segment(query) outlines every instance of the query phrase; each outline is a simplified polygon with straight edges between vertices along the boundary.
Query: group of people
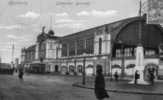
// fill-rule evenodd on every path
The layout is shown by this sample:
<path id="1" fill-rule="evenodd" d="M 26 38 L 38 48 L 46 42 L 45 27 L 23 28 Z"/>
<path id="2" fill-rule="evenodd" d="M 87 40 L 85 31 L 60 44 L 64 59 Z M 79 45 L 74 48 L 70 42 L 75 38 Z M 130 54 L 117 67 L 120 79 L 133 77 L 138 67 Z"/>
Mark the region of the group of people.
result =
<path id="1" fill-rule="evenodd" d="M 103 100 L 105 98 L 109 98 L 109 96 L 106 90 L 105 89 L 105 81 L 104 77 L 102 73 L 102 66 L 98 65 L 97 64 L 97 68 L 98 68 L 96 73 L 97 73 L 95 80 L 95 94 L 97 99 L 99 100 Z M 152 85 L 154 82 L 154 77 L 155 79 L 154 75 L 155 69 L 154 68 L 150 68 L 149 70 L 148 68 L 149 78 L 149 79 Z M 137 81 L 140 77 L 140 75 L 137 69 L 135 72 L 134 79 L 135 79 L 134 83 L 137 84 Z M 119 76 L 117 70 L 114 74 L 114 77 L 117 82 L 119 78 Z"/>

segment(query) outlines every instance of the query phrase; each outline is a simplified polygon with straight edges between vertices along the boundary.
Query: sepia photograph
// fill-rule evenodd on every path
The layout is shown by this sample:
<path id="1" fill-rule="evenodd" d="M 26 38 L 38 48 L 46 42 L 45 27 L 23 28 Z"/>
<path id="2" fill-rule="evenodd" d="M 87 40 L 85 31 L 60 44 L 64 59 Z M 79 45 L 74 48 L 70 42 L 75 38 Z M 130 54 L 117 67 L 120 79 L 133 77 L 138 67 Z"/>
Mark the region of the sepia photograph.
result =
<path id="1" fill-rule="evenodd" d="M 0 100 L 163 100 L 163 0 L 0 0 Z"/>

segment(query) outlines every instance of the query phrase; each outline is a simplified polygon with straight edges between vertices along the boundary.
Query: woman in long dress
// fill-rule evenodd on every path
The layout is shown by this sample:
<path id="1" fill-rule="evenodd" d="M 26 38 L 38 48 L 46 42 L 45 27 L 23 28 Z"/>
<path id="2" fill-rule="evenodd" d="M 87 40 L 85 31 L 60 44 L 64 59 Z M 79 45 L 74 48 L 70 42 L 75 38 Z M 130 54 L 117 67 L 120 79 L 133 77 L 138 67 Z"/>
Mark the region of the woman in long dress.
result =
<path id="1" fill-rule="evenodd" d="M 102 73 L 102 66 L 101 68 L 97 67 L 100 69 L 97 69 L 97 74 L 95 80 L 95 94 L 97 99 L 99 100 L 103 100 L 105 98 L 109 98 L 109 94 L 108 96 L 106 89 L 105 91 L 105 81 L 104 77 Z M 99 64 L 99 66 L 100 66 L 100 65 Z"/>

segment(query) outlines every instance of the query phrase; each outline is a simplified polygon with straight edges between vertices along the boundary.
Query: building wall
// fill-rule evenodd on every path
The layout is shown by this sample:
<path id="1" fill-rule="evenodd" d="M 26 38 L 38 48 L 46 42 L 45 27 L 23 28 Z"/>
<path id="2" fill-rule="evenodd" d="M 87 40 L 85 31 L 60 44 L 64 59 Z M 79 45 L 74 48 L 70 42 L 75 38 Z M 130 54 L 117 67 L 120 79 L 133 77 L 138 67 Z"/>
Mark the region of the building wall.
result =
<path id="1" fill-rule="evenodd" d="M 127 65 L 131 64 L 135 64 L 136 66 L 136 59 L 132 58 L 133 59 L 125 59 L 124 63 L 125 69 L 126 76 L 127 75 L 133 75 L 134 73 L 134 68 L 131 68 L 127 69 L 127 67 L 126 69 Z M 159 66 L 159 58 L 145 58 L 144 61 L 144 70 L 146 65 L 147 66 L 149 64 L 157 64 L 155 65 Z M 120 65 L 120 66 L 122 69 L 122 59 L 115 59 L 112 61 L 112 65 Z M 122 70 L 119 68 L 113 68 L 112 71 L 112 73 L 115 73 L 117 70 L 120 75 L 121 71 Z"/>
<path id="2" fill-rule="evenodd" d="M 96 35 L 94 41 L 94 54 L 97 55 L 98 55 L 100 51 L 99 50 L 100 46 L 99 48 L 100 44 L 100 40 L 101 38 L 102 42 L 101 45 L 102 43 L 101 48 L 101 54 L 110 54 L 110 45 L 111 47 L 110 43 L 111 45 L 110 38 L 111 40 L 110 34 L 105 34 L 107 33 L 104 34 Z"/>
<path id="3" fill-rule="evenodd" d="M 57 55 L 57 46 L 59 45 L 57 45 L 55 40 L 47 40 L 46 43 L 46 58 L 50 59 L 48 58 L 52 59 L 56 59 Z"/>
<path id="4" fill-rule="evenodd" d="M 35 55 L 35 60 L 38 59 L 39 59 L 39 53 L 38 55 L 39 49 L 39 44 L 40 43 L 36 42 L 36 45 L 35 52 L 36 50 Z"/>
<path id="5" fill-rule="evenodd" d="M 111 66 L 112 65 L 116 64 L 121 66 L 122 64 L 122 55 L 123 53 L 125 58 L 124 61 L 124 65 L 125 67 L 130 64 L 136 64 L 135 59 L 135 47 L 137 46 L 138 38 L 138 23 L 143 19 L 134 18 L 136 19 L 132 18 L 127 20 L 127 19 L 106 25 L 104 25 L 90 29 L 65 36 L 64 36 L 60 38 L 50 39 L 52 38 L 47 38 L 42 42 L 43 48 L 39 47 L 39 43 L 36 43 L 36 51 L 35 56 L 36 54 L 36 60 L 39 60 L 40 57 L 44 57 L 44 61 L 47 65 L 47 70 L 51 71 L 49 72 L 54 72 L 56 67 L 54 66 L 58 65 L 59 67 L 59 71 L 60 71 L 64 74 L 66 74 L 66 72 L 70 72 L 69 74 L 75 74 L 70 71 L 73 65 L 74 70 L 72 71 L 77 72 L 77 74 L 81 74 L 82 73 L 78 73 L 78 66 L 81 65 L 83 69 L 84 58 L 85 60 L 85 68 L 87 69 L 88 64 L 89 65 L 93 65 L 92 69 L 90 68 L 89 67 L 87 71 L 92 71 L 93 68 L 93 74 L 96 74 L 96 67 L 98 64 L 102 65 L 104 74 L 113 73 L 117 70 L 120 74 L 122 69 L 112 69 Z M 157 52 L 151 55 L 147 55 L 149 56 L 149 57 L 145 57 L 144 66 L 149 63 L 152 63 L 159 64 L 159 58 L 155 56 L 158 54 L 157 49 L 158 43 L 162 41 L 163 41 L 162 36 L 159 34 L 163 34 L 162 33 L 159 28 L 156 28 L 156 26 L 148 25 L 147 26 L 144 22 L 146 21 L 142 21 L 144 30 L 142 30 L 143 41 L 143 45 L 145 45 L 145 56 L 150 53 L 146 50 L 151 49 Z M 159 38 L 156 43 L 152 43 L 148 37 L 148 33 L 150 33 L 149 35 L 152 40 L 155 40 L 154 36 L 153 36 L 155 32 L 157 33 L 157 37 L 160 37 Z M 133 74 L 133 70 L 131 69 L 125 69 L 125 72 L 128 76 Z M 111 56 L 113 58 L 111 63 L 110 60 Z M 149 32 L 148 29 L 152 29 Z M 120 44 L 119 41 L 123 41 Z M 31 55 L 28 53 L 27 51 L 27 55 Z M 152 56 L 154 56 L 153 58 L 149 58 Z M 124 45 L 123 49 L 121 46 Z M 112 44 L 111 43 L 111 39 L 112 41 L 113 39 Z M 45 33 L 44 36 L 46 36 Z M 86 53 L 85 55 L 83 54 Z"/>

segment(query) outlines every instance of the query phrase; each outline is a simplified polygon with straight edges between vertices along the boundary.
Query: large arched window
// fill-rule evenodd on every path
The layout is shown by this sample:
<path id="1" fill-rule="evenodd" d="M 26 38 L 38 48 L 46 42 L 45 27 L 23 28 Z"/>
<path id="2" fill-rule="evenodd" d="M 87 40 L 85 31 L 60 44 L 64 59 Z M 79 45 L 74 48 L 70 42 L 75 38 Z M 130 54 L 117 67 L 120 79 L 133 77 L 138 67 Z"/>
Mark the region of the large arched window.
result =
<path id="1" fill-rule="evenodd" d="M 101 54 L 102 50 L 102 38 L 99 38 L 99 54 Z"/>

